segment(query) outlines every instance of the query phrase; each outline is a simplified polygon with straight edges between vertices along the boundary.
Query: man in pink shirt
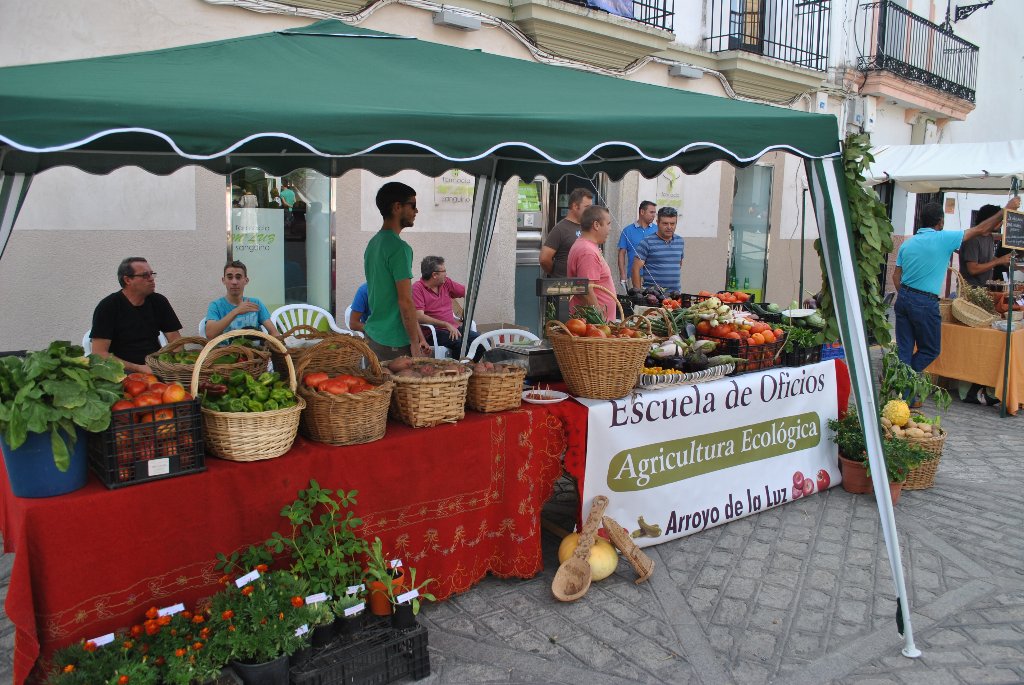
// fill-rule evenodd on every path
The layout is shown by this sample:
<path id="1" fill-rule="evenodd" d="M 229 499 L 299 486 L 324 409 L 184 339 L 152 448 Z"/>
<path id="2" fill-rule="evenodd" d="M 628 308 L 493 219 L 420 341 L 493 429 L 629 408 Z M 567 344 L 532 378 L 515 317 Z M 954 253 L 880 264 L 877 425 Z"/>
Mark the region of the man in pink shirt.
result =
<path id="1" fill-rule="evenodd" d="M 568 256 L 567 273 L 569 277 L 589 279 L 591 285 L 600 285 L 609 292 L 592 288 L 587 295 L 573 297 L 570 303 L 573 307 L 584 304 L 597 306 L 603 309 L 606 320 L 611 321 L 617 318 L 615 287 L 609 266 L 604 257 L 600 246 L 604 244 L 611 231 L 611 217 L 609 211 L 604 207 L 593 205 L 584 210 L 581 219 L 581 236 L 572 246 Z"/>
<path id="2" fill-rule="evenodd" d="M 452 300 L 465 296 L 466 287 L 447 277 L 444 259 L 436 256 L 428 256 L 421 261 L 421 279 L 414 284 L 412 294 L 419 324 L 432 324 L 436 330 L 438 345 L 448 348 L 454 358 L 459 356 L 462 344 L 461 338 L 465 334 L 468 339 L 467 348 L 479 334 L 472 331 L 465 332 L 463 322 L 456 319 L 452 305 Z"/>

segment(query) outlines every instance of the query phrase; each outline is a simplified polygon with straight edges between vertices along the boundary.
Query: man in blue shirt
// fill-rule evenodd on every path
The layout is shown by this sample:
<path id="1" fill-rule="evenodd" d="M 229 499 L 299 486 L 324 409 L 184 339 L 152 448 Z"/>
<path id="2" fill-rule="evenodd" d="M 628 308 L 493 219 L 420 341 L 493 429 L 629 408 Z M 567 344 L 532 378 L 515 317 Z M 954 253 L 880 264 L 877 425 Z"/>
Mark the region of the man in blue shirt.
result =
<path id="1" fill-rule="evenodd" d="M 226 296 L 213 301 L 209 304 L 206 319 L 206 336 L 211 339 L 229 330 L 248 329 L 259 330 L 262 325 L 270 335 L 279 336 L 278 332 L 265 305 L 258 298 L 244 297 L 244 290 L 249 281 L 245 264 L 236 260 L 226 263 L 223 272 L 222 281 L 226 290 Z"/>
<path id="2" fill-rule="evenodd" d="M 636 248 L 642 240 L 656 231 L 655 219 L 656 213 L 656 203 L 644 200 L 639 206 L 637 221 L 622 228 L 618 242 L 618 270 L 621 284 L 625 287 L 631 277 L 632 263 L 636 253 Z"/>
<path id="3" fill-rule="evenodd" d="M 922 227 L 916 230 L 914 235 L 900 246 L 892 279 L 898 295 L 894 309 L 897 350 L 900 360 L 919 373 L 939 356 L 941 348 L 941 317 L 938 307 L 938 299 L 950 258 L 964 241 L 990 234 L 1002 221 L 1004 213 L 1000 212 L 966 231 L 943 231 L 944 215 L 942 205 L 931 202 L 923 208 L 921 215 Z M 1019 198 L 1014 198 L 1007 204 L 1006 209 L 1016 209 L 1020 204 Z"/>
<path id="4" fill-rule="evenodd" d="M 635 288 L 646 286 L 657 286 L 667 291 L 680 290 L 681 267 L 684 256 L 684 240 L 675 234 L 677 223 L 677 210 L 672 207 L 661 207 L 657 212 L 657 231 L 643 239 L 637 246 L 636 255 L 632 264 L 632 283 Z"/>
<path id="5" fill-rule="evenodd" d="M 348 322 L 348 328 L 353 331 L 364 332 L 364 324 L 369 317 L 371 312 L 369 305 L 368 285 L 364 282 L 357 290 L 355 294 L 351 305 Z"/>

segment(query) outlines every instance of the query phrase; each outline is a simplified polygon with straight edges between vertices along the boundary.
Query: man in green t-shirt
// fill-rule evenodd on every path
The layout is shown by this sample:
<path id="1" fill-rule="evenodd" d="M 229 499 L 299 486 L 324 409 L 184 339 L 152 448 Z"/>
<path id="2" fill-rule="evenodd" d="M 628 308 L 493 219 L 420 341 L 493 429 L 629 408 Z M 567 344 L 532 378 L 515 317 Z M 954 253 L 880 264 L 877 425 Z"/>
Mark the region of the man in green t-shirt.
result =
<path id="1" fill-rule="evenodd" d="M 369 345 L 381 361 L 404 355 L 428 356 L 431 349 L 424 339 L 417 321 L 417 313 L 412 297 L 412 248 L 400 238 L 401 231 L 413 225 L 417 212 L 415 189 L 403 183 L 391 182 L 381 187 L 376 196 L 376 204 L 383 217 L 382 228 L 369 242 L 364 252 L 364 268 L 368 289 L 370 315 L 365 324 L 365 331 Z"/>

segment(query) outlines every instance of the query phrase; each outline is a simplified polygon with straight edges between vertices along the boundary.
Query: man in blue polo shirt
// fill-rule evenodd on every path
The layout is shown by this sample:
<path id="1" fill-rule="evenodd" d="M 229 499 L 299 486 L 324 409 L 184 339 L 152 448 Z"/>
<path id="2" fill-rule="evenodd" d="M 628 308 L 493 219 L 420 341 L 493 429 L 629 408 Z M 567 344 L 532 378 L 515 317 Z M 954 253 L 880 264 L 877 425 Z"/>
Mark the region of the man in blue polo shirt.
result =
<path id="1" fill-rule="evenodd" d="M 677 210 L 672 207 L 661 207 L 657 212 L 657 231 L 643 239 L 637 246 L 631 272 L 633 287 L 638 288 L 646 286 L 658 286 L 667 291 L 680 290 L 680 282 L 681 268 L 684 255 L 684 240 L 675 234 L 677 219 Z"/>
<path id="2" fill-rule="evenodd" d="M 916 230 L 914 235 L 900 246 L 892 281 L 899 294 L 894 308 L 897 349 L 899 359 L 919 373 L 939 356 L 941 348 L 941 318 L 938 307 L 938 299 L 951 255 L 967 240 L 988 235 L 1002 222 L 1004 213 L 1000 212 L 966 231 L 943 231 L 944 215 L 942 205 L 931 202 L 923 208 L 921 215 L 922 227 Z M 1019 198 L 1014 198 L 1006 205 L 1006 209 L 1016 209 L 1020 204 Z"/>
<path id="3" fill-rule="evenodd" d="M 642 240 L 656 231 L 655 217 L 656 213 L 656 203 L 644 200 L 639 206 L 637 221 L 622 228 L 618 241 L 618 269 L 620 281 L 624 288 L 631 277 L 632 263 L 636 253 L 636 247 Z"/>

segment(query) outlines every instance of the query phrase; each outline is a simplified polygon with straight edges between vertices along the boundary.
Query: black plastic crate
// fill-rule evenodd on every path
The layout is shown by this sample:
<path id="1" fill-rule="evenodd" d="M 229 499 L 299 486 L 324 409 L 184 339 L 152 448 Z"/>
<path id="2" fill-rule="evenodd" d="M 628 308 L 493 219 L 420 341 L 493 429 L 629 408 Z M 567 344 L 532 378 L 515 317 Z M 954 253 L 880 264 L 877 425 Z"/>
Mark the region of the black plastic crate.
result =
<path id="1" fill-rule="evenodd" d="M 796 367 L 812 364 L 821 361 L 821 345 L 817 345 L 810 347 L 800 347 L 796 348 L 790 352 L 784 352 L 782 356 L 782 362 L 785 366 Z"/>
<path id="2" fill-rule="evenodd" d="M 139 407 L 112 412 L 111 426 L 104 432 L 90 435 L 89 455 L 92 469 L 107 487 L 113 489 L 160 479 L 205 471 L 204 443 L 202 438 L 199 401 L 194 399 L 176 403 Z"/>
<path id="3" fill-rule="evenodd" d="M 291 685 L 384 685 L 399 679 L 409 677 L 418 680 L 430 675 L 427 630 L 422 624 L 407 630 L 396 630 L 390 627 L 390 620 L 386 618 L 369 623 L 362 631 L 350 638 L 340 637 L 334 645 L 317 654 L 300 666 L 291 669 Z"/>
<path id="4" fill-rule="evenodd" d="M 628 317 L 632 315 L 634 311 L 634 303 L 630 297 L 625 295 L 617 295 L 617 299 L 623 310 L 625 317 Z"/>
<path id="5" fill-rule="evenodd" d="M 737 363 L 734 372 L 730 375 L 737 375 L 766 369 L 781 364 L 781 356 L 780 351 L 784 345 L 784 339 L 758 345 L 752 344 L 745 340 L 719 337 L 705 334 L 697 334 L 697 339 L 715 341 L 717 346 L 714 352 L 708 353 L 708 357 L 723 354 L 739 357 L 745 360 Z"/>

